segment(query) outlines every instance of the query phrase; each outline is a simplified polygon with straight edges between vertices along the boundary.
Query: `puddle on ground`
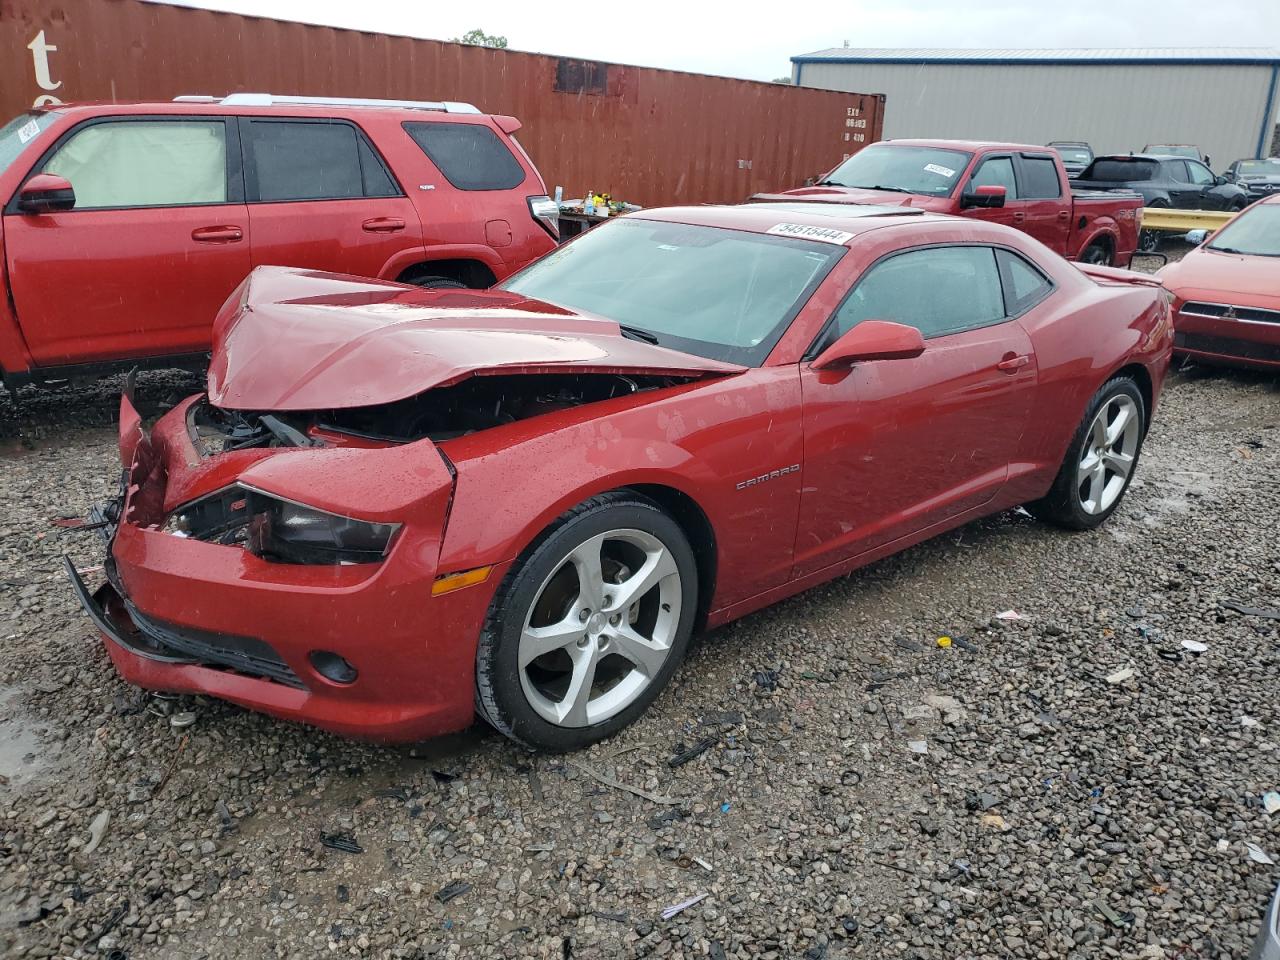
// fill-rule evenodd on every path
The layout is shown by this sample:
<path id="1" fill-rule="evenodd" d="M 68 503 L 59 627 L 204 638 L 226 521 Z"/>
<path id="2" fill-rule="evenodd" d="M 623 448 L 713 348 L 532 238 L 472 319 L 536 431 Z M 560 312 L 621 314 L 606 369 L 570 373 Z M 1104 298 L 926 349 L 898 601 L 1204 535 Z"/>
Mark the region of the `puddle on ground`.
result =
<path id="1" fill-rule="evenodd" d="M 0 685 L 0 785 L 16 786 L 27 782 L 48 765 L 47 752 L 30 718 L 21 707 L 19 690 L 15 687 Z"/>

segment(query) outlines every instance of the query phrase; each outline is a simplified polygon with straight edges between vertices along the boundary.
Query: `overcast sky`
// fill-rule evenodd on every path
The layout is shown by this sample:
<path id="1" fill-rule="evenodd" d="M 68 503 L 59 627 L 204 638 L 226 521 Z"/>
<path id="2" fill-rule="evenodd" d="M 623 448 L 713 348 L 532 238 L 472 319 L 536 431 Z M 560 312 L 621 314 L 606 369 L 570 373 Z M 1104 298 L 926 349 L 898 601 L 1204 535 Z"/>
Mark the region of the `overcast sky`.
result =
<path id="1" fill-rule="evenodd" d="M 505 36 L 515 49 L 766 80 L 789 74 L 789 56 L 848 43 L 852 46 L 1001 47 L 1280 46 L 1280 0 L 1116 0 L 1080 3 L 1046 0 L 843 0 L 787 4 L 678 2 L 674 0 L 536 3 L 498 0 L 476 3 L 382 0 L 185 0 L 187 5 L 367 30 L 449 40 L 473 28 Z"/>

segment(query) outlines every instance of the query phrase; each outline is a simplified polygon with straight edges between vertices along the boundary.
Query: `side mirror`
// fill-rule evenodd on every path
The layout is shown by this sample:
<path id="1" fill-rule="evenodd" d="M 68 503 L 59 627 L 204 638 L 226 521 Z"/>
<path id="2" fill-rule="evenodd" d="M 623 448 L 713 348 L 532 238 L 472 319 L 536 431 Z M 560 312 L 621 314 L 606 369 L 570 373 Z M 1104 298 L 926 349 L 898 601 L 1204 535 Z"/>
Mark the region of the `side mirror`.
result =
<path id="1" fill-rule="evenodd" d="M 818 370 L 838 368 L 865 361 L 914 358 L 922 354 L 926 346 L 921 333 L 917 328 L 894 322 L 877 320 L 864 320 L 840 337 L 813 360 L 811 367 Z"/>
<path id="2" fill-rule="evenodd" d="M 33 177 L 24 184 L 18 194 L 17 207 L 22 213 L 35 214 L 58 212 L 72 209 L 76 202 L 73 188 L 70 182 L 62 177 L 49 174 L 40 174 Z"/>
<path id="3" fill-rule="evenodd" d="M 984 208 L 1001 208 L 1005 206 L 1007 194 L 1006 187 L 997 185 L 983 185 L 961 195 L 961 209 L 977 207 Z"/>
<path id="4" fill-rule="evenodd" d="M 1214 184 L 1220 186 L 1228 183 L 1229 181 L 1227 177 L 1223 175 L 1216 175 L 1214 179 Z"/>

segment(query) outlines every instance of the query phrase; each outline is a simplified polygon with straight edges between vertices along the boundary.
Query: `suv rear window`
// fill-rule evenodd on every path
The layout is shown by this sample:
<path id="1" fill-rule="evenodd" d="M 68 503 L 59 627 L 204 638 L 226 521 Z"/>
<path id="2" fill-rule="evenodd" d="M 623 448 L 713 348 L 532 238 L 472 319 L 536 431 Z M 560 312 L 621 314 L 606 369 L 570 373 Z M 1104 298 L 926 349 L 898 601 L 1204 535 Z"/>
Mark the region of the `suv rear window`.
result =
<path id="1" fill-rule="evenodd" d="M 502 190 L 514 188 L 524 181 L 526 172 L 493 130 L 484 125 L 464 123 L 411 122 L 403 125 L 410 136 L 454 187 L 463 190 Z"/>
<path id="2" fill-rule="evenodd" d="M 1140 181 L 1153 179 L 1157 165 L 1154 161 L 1144 160 L 1102 159 L 1094 162 L 1088 171 L 1082 175 L 1082 179 L 1115 182 Z"/>

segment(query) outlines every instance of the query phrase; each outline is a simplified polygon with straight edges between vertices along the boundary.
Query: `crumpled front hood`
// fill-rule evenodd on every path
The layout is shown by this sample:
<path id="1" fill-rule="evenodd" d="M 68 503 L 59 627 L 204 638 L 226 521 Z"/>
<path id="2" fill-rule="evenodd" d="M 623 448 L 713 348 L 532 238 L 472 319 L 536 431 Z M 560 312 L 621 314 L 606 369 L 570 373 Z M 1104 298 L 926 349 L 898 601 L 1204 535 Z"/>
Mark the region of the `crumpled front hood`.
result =
<path id="1" fill-rule="evenodd" d="M 687 376 L 733 374 L 744 368 L 625 338 L 615 322 L 585 317 L 550 304 L 503 291 L 427 290 L 381 281 L 279 267 L 257 267 L 215 321 L 213 350 L 208 379 L 208 396 L 214 405 L 228 409 L 268 411 L 341 409 L 390 403 L 476 375 L 543 373 L 606 373 Z"/>

